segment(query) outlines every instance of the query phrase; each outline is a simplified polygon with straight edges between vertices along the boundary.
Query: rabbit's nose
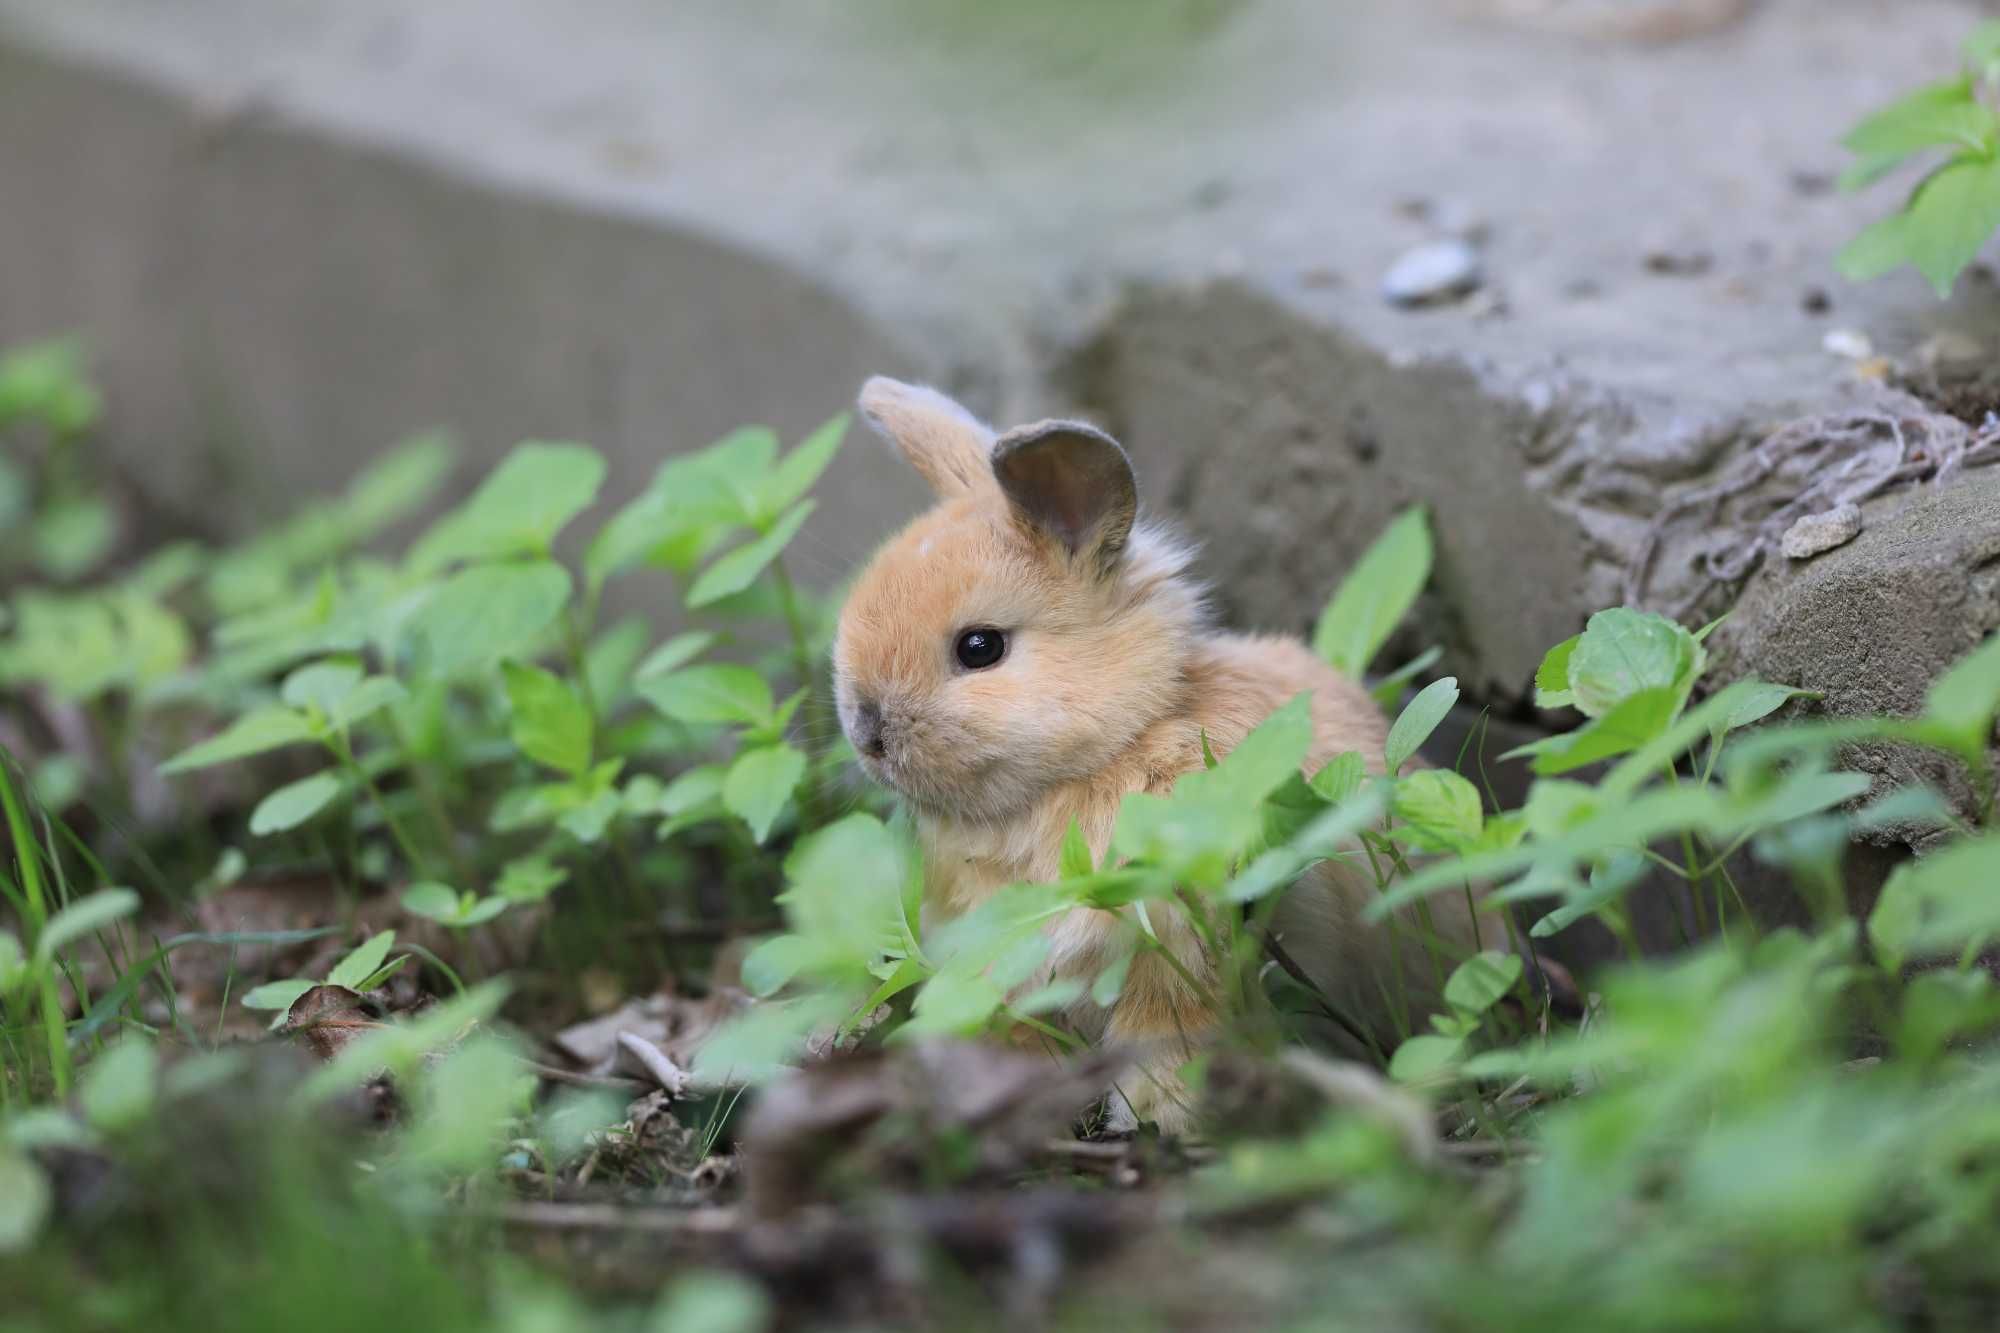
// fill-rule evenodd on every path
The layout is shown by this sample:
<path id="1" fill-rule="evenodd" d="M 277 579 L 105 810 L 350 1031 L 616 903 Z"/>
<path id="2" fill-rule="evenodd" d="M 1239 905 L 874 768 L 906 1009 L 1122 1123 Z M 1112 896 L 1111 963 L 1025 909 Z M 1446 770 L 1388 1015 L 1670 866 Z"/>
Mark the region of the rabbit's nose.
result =
<path id="1" fill-rule="evenodd" d="M 868 757 L 881 758 L 886 753 L 883 737 L 883 718 L 880 708 L 873 700 L 863 699 L 858 702 L 853 713 L 851 738 L 857 750 Z"/>

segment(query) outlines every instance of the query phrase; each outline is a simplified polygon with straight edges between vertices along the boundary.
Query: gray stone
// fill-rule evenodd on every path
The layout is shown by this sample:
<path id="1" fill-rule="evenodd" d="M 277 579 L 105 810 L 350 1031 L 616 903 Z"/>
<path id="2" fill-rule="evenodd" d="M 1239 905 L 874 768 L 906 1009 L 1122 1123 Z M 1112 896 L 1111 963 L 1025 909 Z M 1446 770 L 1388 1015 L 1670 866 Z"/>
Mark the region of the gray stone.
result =
<path id="1" fill-rule="evenodd" d="M 1787 497 L 1754 488 L 1705 518 L 1708 488 L 1788 418 L 1865 406 L 1874 390 L 1828 354 L 1803 295 L 1833 285 L 1831 256 L 1896 197 L 1802 188 L 1842 169 L 1837 136 L 1866 110 L 1950 70 L 1970 16 L 1959 0 L 1899 0 L 1893 24 L 1868 2 L 1772 0 L 1680 47 L 1576 43 L 1520 28 L 1462 23 L 1449 4 L 960 5 L 507 0 L 413 6 L 404 0 L 0 0 L 0 341 L 83 327 L 98 341 L 113 414 L 109 444 L 154 501 L 220 527 L 243 527 L 351 473 L 360 459 L 412 427 L 456 423 L 475 466 L 528 434 L 587 438 L 612 456 L 612 493 L 635 487 L 661 455 L 753 418 L 795 434 L 839 408 L 873 370 L 931 379 L 1002 421 L 1080 409 L 1122 434 L 1138 459 L 1145 493 L 1208 543 L 1207 569 L 1238 620 L 1273 628 L 1307 627 L 1340 575 L 1397 509 L 1427 503 L 1439 534 L 1438 577 L 1409 639 L 1437 641 L 1472 695 L 1504 704 L 1522 696 L 1541 653 L 1599 607 L 1628 599 L 1696 615 L 1730 599 L 1707 559 Z M 1504 318 L 1452 307 L 1418 319 L 1381 301 L 1374 279 L 1432 232 L 1393 203 L 1438 194 L 1491 225 L 1481 256 L 1507 282 Z M 1910 272 L 1836 291 L 1841 322 L 1898 360 L 1941 332 L 2000 346 L 2000 298 L 1977 271 L 1943 304 Z M 844 457 L 801 548 L 822 584 L 839 578 L 921 491 L 876 450 Z M 1840 619 L 1819 614 L 1746 636 L 1738 666 L 1839 665 Z M 1924 597 L 1898 607 L 1920 676 L 1968 634 L 1968 604 Z M 1650 236 L 1714 257 L 1709 270 L 1663 281 L 1643 268 Z M 1892 557 L 1872 508 L 1869 533 L 1790 576 Z M 1763 111 L 1743 133 L 1745 89 Z"/>
<path id="2" fill-rule="evenodd" d="M 1479 257 L 1470 244 L 1455 239 L 1447 239 L 1418 246 L 1402 254 L 1385 273 L 1381 285 L 1384 298 L 1397 306 L 1419 306 L 1447 301 L 1466 295 L 1480 285 L 1481 275 Z"/>
<path id="3" fill-rule="evenodd" d="M 1782 536 L 1780 547 L 1781 554 L 1792 560 L 1804 560 L 1847 543 L 1860 533 L 1862 526 L 1862 514 L 1858 505 L 1844 504 L 1830 510 L 1802 517 L 1792 524 Z"/>

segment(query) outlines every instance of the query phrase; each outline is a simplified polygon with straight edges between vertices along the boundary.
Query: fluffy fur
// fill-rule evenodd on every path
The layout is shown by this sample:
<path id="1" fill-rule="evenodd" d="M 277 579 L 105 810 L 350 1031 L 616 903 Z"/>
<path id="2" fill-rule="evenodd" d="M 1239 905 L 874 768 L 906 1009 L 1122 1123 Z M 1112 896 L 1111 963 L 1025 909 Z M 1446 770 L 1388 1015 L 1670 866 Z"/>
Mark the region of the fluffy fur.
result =
<path id="1" fill-rule="evenodd" d="M 1060 844 L 1073 818 L 1102 858 L 1122 799 L 1132 791 L 1163 792 L 1202 763 L 1201 738 L 1223 754 L 1280 705 L 1309 690 L 1315 735 L 1308 770 L 1349 749 L 1379 762 L 1388 725 L 1362 688 L 1334 672 L 1294 639 L 1223 634 L 1210 625 L 1199 588 L 1187 575 L 1191 550 L 1136 514 L 1129 465 L 1117 444 L 1088 426 L 1046 422 L 998 437 L 958 404 L 937 392 L 876 377 L 861 392 L 862 414 L 931 482 L 939 503 L 887 542 L 859 578 L 841 614 L 833 658 L 839 715 L 866 768 L 908 800 L 925 848 L 927 909 L 956 915 L 1008 884 L 1057 878 Z M 1331 861 L 1313 869 L 1287 896 L 1273 922 L 1287 951 L 1344 1010 L 1391 1029 L 1385 998 L 1434 973 L 1415 931 L 1383 930 L 1358 919 L 1370 886 L 1351 869 Z M 1162 958 L 1141 954 L 1109 1013 L 1082 1002 L 1067 1017 L 1078 1027 L 1152 1052 L 1122 1088 L 1130 1114 L 1173 1132 L 1187 1127 L 1189 1105 L 1176 1071 L 1220 1021 Z M 1047 976 L 1094 977 L 1115 934 L 1113 916 L 1081 909 L 1053 924 Z M 991 626 L 1007 634 L 1006 654 L 995 667 L 971 672 L 957 663 L 953 644 L 966 629 Z M 1474 947 L 1475 927 L 1463 903 L 1434 903 L 1431 927 L 1461 951 Z M 1193 974 L 1213 973 L 1191 930 L 1154 921 Z M 1505 939 L 1486 921 L 1484 943 Z"/>

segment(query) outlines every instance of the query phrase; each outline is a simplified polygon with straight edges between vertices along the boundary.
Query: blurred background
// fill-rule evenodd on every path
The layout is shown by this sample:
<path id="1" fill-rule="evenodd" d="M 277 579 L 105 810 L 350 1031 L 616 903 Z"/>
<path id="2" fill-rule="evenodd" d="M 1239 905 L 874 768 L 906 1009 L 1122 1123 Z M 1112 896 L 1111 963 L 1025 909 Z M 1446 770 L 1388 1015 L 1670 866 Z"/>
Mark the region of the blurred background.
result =
<path id="1" fill-rule="evenodd" d="M 1640 563 L 1666 494 L 1704 483 L 1776 420 L 1843 401 L 1856 359 L 2000 339 L 2000 300 L 1978 270 L 1942 305 L 1912 269 L 1863 287 L 1839 279 L 1832 258 L 1895 194 L 1839 192 L 1840 137 L 1864 112 L 1951 71 L 1980 8 L 1957 0 L 1113 0 L 1098 3 L 768 0 L 724 6 L 637 0 L 0 0 L 0 342 L 83 333 L 107 402 L 102 445 L 136 517 L 170 528 L 242 533 L 336 484 L 412 429 L 451 428 L 468 480 L 520 438 L 584 439 L 610 456 L 610 496 L 636 489 L 660 459 L 754 419 L 792 437 L 845 404 L 869 372 L 930 379 L 1002 422 L 1081 410 L 1121 434 L 1139 457 L 1146 495 L 1195 529 L 1232 614 L 1277 629 L 1304 626 L 1358 550 L 1401 505 L 1433 505 L 1443 548 L 1429 631 L 1484 695 L 1519 697 L 1543 648 L 1605 603 L 1695 599 L 1702 530 Z M 879 451 L 848 450 L 806 539 L 826 580 L 863 555 L 921 494 Z"/>

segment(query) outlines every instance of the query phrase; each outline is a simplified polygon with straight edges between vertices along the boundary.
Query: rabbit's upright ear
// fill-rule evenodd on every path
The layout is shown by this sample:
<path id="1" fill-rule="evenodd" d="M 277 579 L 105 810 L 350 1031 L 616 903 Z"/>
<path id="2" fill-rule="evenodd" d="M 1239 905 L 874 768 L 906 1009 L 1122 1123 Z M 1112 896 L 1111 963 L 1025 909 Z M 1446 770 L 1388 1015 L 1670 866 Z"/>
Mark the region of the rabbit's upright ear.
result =
<path id="1" fill-rule="evenodd" d="M 1032 529 L 1054 539 L 1072 557 L 1101 573 L 1110 572 L 1124 551 L 1137 515 L 1136 479 L 1127 454 L 1112 437 L 1086 424 L 1068 421 L 1048 421 L 1010 431 L 993 446 L 992 471 L 1020 519 Z"/>
<path id="2" fill-rule="evenodd" d="M 941 499 L 952 498 L 990 483 L 989 456 L 993 441 L 993 432 L 956 401 L 932 389 L 876 375 L 864 384 L 857 403 L 864 419 L 915 467 Z"/>

